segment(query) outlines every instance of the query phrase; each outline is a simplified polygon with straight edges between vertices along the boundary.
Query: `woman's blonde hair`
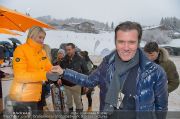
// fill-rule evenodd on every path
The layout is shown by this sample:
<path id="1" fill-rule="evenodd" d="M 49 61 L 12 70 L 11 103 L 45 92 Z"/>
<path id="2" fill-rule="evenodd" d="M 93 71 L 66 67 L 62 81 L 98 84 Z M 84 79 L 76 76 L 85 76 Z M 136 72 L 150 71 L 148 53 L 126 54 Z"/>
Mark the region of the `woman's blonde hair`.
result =
<path id="1" fill-rule="evenodd" d="M 52 61 L 51 50 L 50 46 L 46 44 L 45 45 L 44 43 L 43 48 L 46 53 L 46 54 L 50 61 Z"/>
<path id="2" fill-rule="evenodd" d="M 46 33 L 44 29 L 38 26 L 34 26 L 30 28 L 27 36 L 27 39 L 32 38 L 34 35 L 35 37 L 41 32 L 43 32 L 46 36 Z"/>

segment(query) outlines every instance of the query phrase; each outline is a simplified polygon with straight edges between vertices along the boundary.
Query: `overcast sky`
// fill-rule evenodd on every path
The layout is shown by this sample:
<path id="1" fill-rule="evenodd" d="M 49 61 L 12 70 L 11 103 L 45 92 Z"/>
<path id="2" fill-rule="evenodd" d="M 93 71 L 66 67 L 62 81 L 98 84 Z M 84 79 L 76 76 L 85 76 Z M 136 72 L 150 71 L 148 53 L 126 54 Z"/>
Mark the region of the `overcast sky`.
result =
<path id="1" fill-rule="evenodd" d="M 91 19 L 110 23 L 113 21 L 116 23 L 128 20 L 136 21 L 139 22 L 144 25 L 157 25 L 162 17 L 167 17 L 174 16 L 180 18 L 180 0 L 0 0 L 0 4 L 10 8 L 12 9 L 16 9 L 19 11 L 24 13 L 29 10 L 32 17 L 44 16 L 45 15 L 50 15 L 53 17 L 63 19 L 73 17 Z"/>

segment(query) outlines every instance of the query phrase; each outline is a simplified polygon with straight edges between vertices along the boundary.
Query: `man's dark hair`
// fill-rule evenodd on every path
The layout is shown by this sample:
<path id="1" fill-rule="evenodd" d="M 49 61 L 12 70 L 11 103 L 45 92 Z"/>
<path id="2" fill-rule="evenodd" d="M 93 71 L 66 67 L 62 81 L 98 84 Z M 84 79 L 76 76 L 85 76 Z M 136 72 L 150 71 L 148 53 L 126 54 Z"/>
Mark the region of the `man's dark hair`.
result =
<path id="1" fill-rule="evenodd" d="M 155 52 L 159 52 L 159 47 L 157 43 L 155 42 L 150 42 L 146 44 L 144 48 L 144 51 L 148 53 Z"/>
<path id="2" fill-rule="evenodd" d="M 139 44 L 141 39 L 142 33 L 142 28 L 140 24 L 136 22 L 135 22 L 128 21 L 124 22 L 118 25 L 115 29 L 115 42 L 117 37 L 117 33 L 119 30 L 126 31 L 133 30 L 137 30 L 138 34 L 138 42 Z"/>
<path id="3" fill-rule="evenodd" d="M 75 45 L 72 43 L 67 43 L 66 46 L 70 46 L 74 49 L 75 49 Z"/>

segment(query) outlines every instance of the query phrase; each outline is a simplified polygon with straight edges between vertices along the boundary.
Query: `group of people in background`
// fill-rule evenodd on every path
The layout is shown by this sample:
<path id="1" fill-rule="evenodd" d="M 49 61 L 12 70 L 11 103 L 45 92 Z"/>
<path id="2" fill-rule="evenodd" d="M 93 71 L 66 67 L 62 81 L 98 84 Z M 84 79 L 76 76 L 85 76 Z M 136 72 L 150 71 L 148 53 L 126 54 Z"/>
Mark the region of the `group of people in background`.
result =
<path id="1" fill-rule="evenodd" d="M 59 65 L 65 69 L 67 68 L 87 75 L 92 71 L 94 66 L 88 55 L 88 52 L 86 51 L 76 52 L 76 46 L 72 43 L 67 43 L 65 47 L 65 50 L 61 49 L 58 50 L 57 57 L 53 64 L 55 65 Z M 81 95 L 85 93 L 88 99 L 88 110 L 86 111 L 92 111 L 92 101 L 91 92 L 94 90 L 83 87 L 80 86 L 68 81 L 67 80 L 62 78 L 60 84 L 63 84 L 65 88 L 65 93 L 67 98 L 67 102 L 66 103 L 69 110 L 69 111 L 73 111 L 73 101 L 75 102 L 76 110 L 77 111 L 83 111 L 83 107 Z"/>
<path id="2" fill-rule="evenodd" d="M 97 68 L 93 63 L 89 57 L 87 51 L 77 52 L 75 44 L 71 43 L 67 43 L 64 49 L 59 49 L 55 60 L 54 61 L 51 55 L 51 48 L 47 45 L 44 44 L 46 33 L 41 27 L 36 26 L 31 28 L 28 34 L 26 43 L 17 47 L 13 56 L 13 63 L 14 77 L 10 92 L 10 99 L 16 102 L 13 108 L 15 112 L 26 112 L 25 107 L 30 107 L 32 111 L 32 114 L 38 115 L 40 110 L 42 112 L 45 105 L 45 95 L 48 91 L 49 81 L 55 82 L 59 85 L 64 85 L 65 89 L 66 103 L 70 115 L 74 111 L 79 112 L 83 111 L 82 95 L 85 94 L 88 100 L 88 112 L 92 112 L 92 92 L 94 91 L 94 87 L 97 86 L 100 88 L 100 111 L 117 112 L 117 110 L 124 111 L 132 111 L 129 115 L 122 113 L 118 116 L 122 119 L 144 119 L 145 114 L 137 114 L 137 112 L 150 111 L 158 111 L 166 112 L 168 109 L 168 94 L 178 88 L 179 84 L 179 76 L 175 64 L 170 59 L 166 50 L 162 48 L 160 48 L 156 42 L 148 42 L 142 50 L 139 46 L 141 41 L 142 31 L 141 25 L 135 22 L 127 21 L 118 25 L 115 30 L 115 43 L 116 49 L 104 58 L 101 64 Z M 162 114 L 146 113 L 146 118 L 152 119 L 154 118 L 165 119 L 166 114 Z M 115 118 L 116 116 L 111 113 L 108 114 L 108 118 Z M 73 102 L 75 103 L 75 107 L 73 107 Z M 1 75 L 1 77 L 5 75 Z"/>

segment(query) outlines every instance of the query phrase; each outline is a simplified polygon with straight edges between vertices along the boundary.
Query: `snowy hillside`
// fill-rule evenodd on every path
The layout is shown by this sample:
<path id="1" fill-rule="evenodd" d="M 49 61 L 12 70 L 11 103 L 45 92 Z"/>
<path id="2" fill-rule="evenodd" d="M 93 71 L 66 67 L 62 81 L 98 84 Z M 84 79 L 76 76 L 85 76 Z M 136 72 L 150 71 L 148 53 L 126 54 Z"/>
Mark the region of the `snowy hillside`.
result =
<path id="1" fill-rule="evenodd" d="M 92 55 L 94 55 L 94 51 L 95 51 L 95 55 L 98 55 L 105 52 L 106 53 L 111 50 L 115 49 L 114 40 L 114 33 L 112 32 L 104 32 L 99 34 L 81 33 L 77 33 L 69 31 L 51 30 L 52 31 L 47 31 L 46 40 L 45 38 L 45 43 L 50 45 L 52 49 L 53 48 L 59 48 L 59 45 L 62 43 L 66 43 L 71 42 L 78 46 L 80 49 L 90 51 L 88 52 Z M 169 43 L 170 44 L 162 45 L 163 46 L 168 46 L 179 47 L 180 45 L 180 39 L 176 39 Z M 27 34 L 24 33 L 23 35 L 21 32 L 22 36 L 18 36 L 15 38 L 17 38 L 23 43 L 24 43 L 26 38 Z M 5 40 L 12 36 L 2 35 L 0 37 L 1 40 Z M 141 43 L 142 48 L 145 44 L 145 42 L 141 42 Z"/>

